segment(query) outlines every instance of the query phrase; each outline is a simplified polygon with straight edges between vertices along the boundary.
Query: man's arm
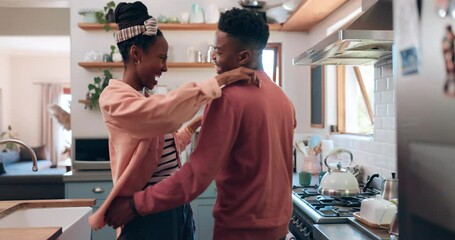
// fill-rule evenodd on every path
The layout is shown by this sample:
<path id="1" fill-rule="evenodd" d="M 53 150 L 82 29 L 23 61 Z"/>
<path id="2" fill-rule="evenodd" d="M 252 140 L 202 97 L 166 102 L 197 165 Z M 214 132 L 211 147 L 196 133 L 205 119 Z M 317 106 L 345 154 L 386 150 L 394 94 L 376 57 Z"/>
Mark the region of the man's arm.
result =
<path id="1" fill-rule="evenodd" d="M 192 153 L 188 162 L 184 164 L 182 168 L 166 179 L 141 191 L 134 194 L 132 203 L 128 198 L 118 198 L 111 204 L 106 215 L 106 220 L 110 226 L 119 227 L 134 218 L 133 208 L 136 208 L 138 214 L 143 215 L 165 210 L 179 206 L 194 199 L 204 191 L 214 179 L 219 170 L 224 162 L 228 160 L 229 156 L 237 135 L 239 123 L 233 107 L 229 102 L 228 98 L 223 97 L 213 101 L 207 108 L 204 114 L 203 126 L 200 132 L 196 149 Z"/>

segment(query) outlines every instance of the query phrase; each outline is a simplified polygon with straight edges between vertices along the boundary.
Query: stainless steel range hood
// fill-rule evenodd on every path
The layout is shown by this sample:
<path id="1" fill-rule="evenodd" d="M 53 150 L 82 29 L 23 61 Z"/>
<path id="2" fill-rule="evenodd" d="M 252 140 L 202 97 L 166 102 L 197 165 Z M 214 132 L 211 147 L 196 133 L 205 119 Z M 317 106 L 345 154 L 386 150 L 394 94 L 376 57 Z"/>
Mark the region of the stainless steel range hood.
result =
<path id="1" fill-rule="evenodd" d="M 362 8 L 363 13 L 356 19 L 347 24 L 339 30 L 331 34 L 317 44 L 293 59 L 293 65 L 363 65 L 374 64 L 378 59 L 392 54 L 393 36 L 393 23 L 392 0 L 378 0 L 372 6 L 367 9 L 363 9 L 368 4 L 368 0 L 362 0 Z"/>

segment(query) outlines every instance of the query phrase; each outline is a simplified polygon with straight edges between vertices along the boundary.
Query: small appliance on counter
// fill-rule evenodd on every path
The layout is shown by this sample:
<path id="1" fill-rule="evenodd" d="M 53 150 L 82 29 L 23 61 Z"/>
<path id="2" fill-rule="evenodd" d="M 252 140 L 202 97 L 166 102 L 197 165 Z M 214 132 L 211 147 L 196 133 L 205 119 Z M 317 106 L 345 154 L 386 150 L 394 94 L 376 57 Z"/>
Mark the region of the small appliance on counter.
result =
<path id="1" fill-rule="evenodd" d="M 75 150 L 72 157 L 72 168 L 75 170 L 110 170 L 110 164 L 109 149 L 108 138 L 82 138 L 74 137 L 73 140 L 73 145 Z"/>

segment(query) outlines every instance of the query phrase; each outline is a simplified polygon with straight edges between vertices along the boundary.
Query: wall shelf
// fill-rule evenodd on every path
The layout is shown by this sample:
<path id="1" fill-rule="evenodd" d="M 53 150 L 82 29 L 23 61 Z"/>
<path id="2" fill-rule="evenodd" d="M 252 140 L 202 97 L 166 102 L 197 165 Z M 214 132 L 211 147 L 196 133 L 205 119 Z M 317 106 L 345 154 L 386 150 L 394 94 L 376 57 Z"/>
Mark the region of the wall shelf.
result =
<path id="1" fill-rule="evenodd" d="M 124 66 L 123 62 L 80 62 L 77 64 L 82 67 L 87 69 L 100 68 L 123 68 Z M 168 62 L 167 65 L 168 68 L 213 68 L 215 64 L 211 63 L 206 63 L 186 62 Z"/>
<path id="2" fill-rule="evenodd" d="M 159 26 L 161 30 L 186 30 L 190 31 L 205 30 L 217 30 L 217 24 L 196 24 L 192 23 L 188 24 L 170 23 L 159 23 Z M 79 28 L 80 28 L 84 30 L 104 30 L 104 24 L 92 23 L 78 23 Z M 269 24 L 269 29 L 272 31 L 277 31 L 281 29 L 281 25 L 279 24 Z M 118 26 L 114 23 L 110 23 L 109 26 L 110 26 L 112 30 L 118 30 Z"/>

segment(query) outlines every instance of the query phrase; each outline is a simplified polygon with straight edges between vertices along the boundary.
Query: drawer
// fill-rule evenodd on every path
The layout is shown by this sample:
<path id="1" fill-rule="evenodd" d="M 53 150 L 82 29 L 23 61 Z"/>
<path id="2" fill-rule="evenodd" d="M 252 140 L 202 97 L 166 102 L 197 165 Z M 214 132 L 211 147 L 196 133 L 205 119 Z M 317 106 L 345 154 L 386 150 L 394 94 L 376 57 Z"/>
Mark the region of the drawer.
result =
<path id="1" fill-rule="evenodd" d="M 103 200 L 107 197 L 111 190 L 113 185 L 112 182 L 102 181 L 104 182 L 65 182 L 65 188 L 66 198 L 93 198 L 99 200 Z"/>

